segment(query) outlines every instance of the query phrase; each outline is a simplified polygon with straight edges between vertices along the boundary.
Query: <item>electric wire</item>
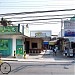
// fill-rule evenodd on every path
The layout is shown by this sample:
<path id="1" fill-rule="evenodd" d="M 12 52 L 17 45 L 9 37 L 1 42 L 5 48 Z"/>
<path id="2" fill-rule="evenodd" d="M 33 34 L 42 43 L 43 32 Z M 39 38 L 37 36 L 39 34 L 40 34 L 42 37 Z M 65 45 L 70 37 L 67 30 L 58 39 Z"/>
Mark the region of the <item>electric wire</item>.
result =
<path id="1" fill-rule="evenodd" d="M 35 21 L 44 20 L 48 20 L 59 19 L 71 18 L 73 17 L 64 17 L 62 18 L 50 18 L 38 19 L 33 19 L 27 20 L 23 20 L 11 21 L 12 22 L 17 22 L 28 21 Z"/>
<path id="2" fill-rule="evenodd" d="M 31 14 L 42 13 L 55 12 L 68 11 L 74 11 L 75 9 L 65 9 L 61 10 L 53 10 L 41 11 L 37 11 L 25 12 L 14 13 L 10 13 L 0 14 L 0 16 L 3 15 L 7 16 L 12 15 L 19 15 L 23 14 L 21 15 L 26 14 Z"/>
<path id="3" fill-rule="evenodd" d="M 61 15 L 48 15 L 36 16 L 24 16 L 26 17 L 21 16 L 17 17 L 13 17 L 5 18 L 6 19 L 20 19 L 27 18 L 31 18 L 44 17 L 49 17 L 62 16 L 68 16 L 75 15 L 75 14 L 63 14 Z"/>

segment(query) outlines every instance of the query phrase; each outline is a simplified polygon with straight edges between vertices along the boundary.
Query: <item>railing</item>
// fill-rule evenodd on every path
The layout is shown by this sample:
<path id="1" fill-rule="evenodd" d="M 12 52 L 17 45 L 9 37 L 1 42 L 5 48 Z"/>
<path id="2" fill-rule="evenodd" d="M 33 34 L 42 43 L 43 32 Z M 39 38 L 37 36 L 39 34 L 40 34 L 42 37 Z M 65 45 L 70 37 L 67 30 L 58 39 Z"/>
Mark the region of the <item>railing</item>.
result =
<path id="1" fill-rule="evenodd" d="M 42 49 L 31 49 L 30 48 L 29 53 L 41 53 Z"/>

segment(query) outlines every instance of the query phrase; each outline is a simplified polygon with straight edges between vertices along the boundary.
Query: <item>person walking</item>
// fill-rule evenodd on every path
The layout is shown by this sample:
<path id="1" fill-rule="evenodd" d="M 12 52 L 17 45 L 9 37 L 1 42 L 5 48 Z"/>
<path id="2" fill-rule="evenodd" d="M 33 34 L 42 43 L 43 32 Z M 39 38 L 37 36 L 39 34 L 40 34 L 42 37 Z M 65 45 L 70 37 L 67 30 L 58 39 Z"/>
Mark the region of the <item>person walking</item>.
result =
<path id="1" fill-rule="evenodd" d="M 57 49 L 55 47 L 54 51 L 55 57 L 57 53 Z"/>
<path id="2" fill-rule="evenodd" d="M 54 47 L 52 47 L 53 53 L 53 57 L 54 55 Z"/>
<path id="3" fill-rule="evenodd" d="M 65 55 L 67 58 L 67 48 L 65 48 Z"/>
<path id="4" fill-rule="evenodd" d="M 53 46 L 53 55 L 55 55 L 56 57 L 57 53 L 57 47 L 54 48 Z"/>

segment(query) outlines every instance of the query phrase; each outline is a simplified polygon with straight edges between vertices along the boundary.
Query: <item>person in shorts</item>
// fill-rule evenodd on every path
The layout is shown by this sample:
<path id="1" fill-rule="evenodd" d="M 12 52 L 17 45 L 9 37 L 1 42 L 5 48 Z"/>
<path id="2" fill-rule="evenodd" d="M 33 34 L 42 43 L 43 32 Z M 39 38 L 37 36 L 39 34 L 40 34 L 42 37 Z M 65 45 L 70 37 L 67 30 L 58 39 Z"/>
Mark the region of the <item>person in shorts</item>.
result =
<path id="1" fill-rule="evenodd" d="M 65 48 L 65 55 L 67 58 L 67 48 Z"/>

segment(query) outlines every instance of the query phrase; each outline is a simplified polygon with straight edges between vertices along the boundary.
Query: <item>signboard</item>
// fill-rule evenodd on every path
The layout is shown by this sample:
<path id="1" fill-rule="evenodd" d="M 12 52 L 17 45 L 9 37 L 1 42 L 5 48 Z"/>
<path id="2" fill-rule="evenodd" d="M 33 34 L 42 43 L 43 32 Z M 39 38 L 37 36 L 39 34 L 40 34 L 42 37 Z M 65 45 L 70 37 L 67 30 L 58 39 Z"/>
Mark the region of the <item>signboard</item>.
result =
<path id="1" fill-rule="evenodd" d="M 75 21 L 71 21 L 68 20 L 64 21 L 64 29 L 75 29 Z"/>
<path id="2" fill-rule="evenodd" d="M 30 31 L 29 30 L 28 23 L 26 26 L 21 24 L 18 24 L 18 31 L 22 33 L 22 34 L 26 36 L 30 36 Z"/>
<path id="3" fill-rule="evenodd" d="M 0 26 L 0 34 L 3 34 L 14 33 L 18 32 L 18 26 Z"/>
<path id="4" fill-rule="evenodd" d="M 64 20 L 64 36 L 67 37 L 74 37 L 75 35 L 75 21 L 70 20 L 66 20 L 65 22 Z"/>
<path id="5" fill-rule="evenodd" d="M 24 28 L 24 35 L 29 36 L 30 36 L 29 28 Z"/>
<path id="6" fill-rule="evenodd" d="M 46 37 L 46 33 L 37 32 L 36 34 L 35 32 L 35 37 Z"/>
<path id="7" fill-rule="evenodd" d="M 67 37 L 75 37 L 75 29 L 65 29 L 64 32 L 64 36 Z"/>
<path id="8" fill-rule="evenodd" d="M 37 30 L 33 31 L 30 31 L 30 37 L 51 37 L 51 31 L 49 30 Z"/>
<path id="9" fill-rule="evenodd" d="M 23 55 L 23 45 L 17 45 L 16 50 L 16 54 L 18 54 L 21 55 L 19 54 Z"/>

